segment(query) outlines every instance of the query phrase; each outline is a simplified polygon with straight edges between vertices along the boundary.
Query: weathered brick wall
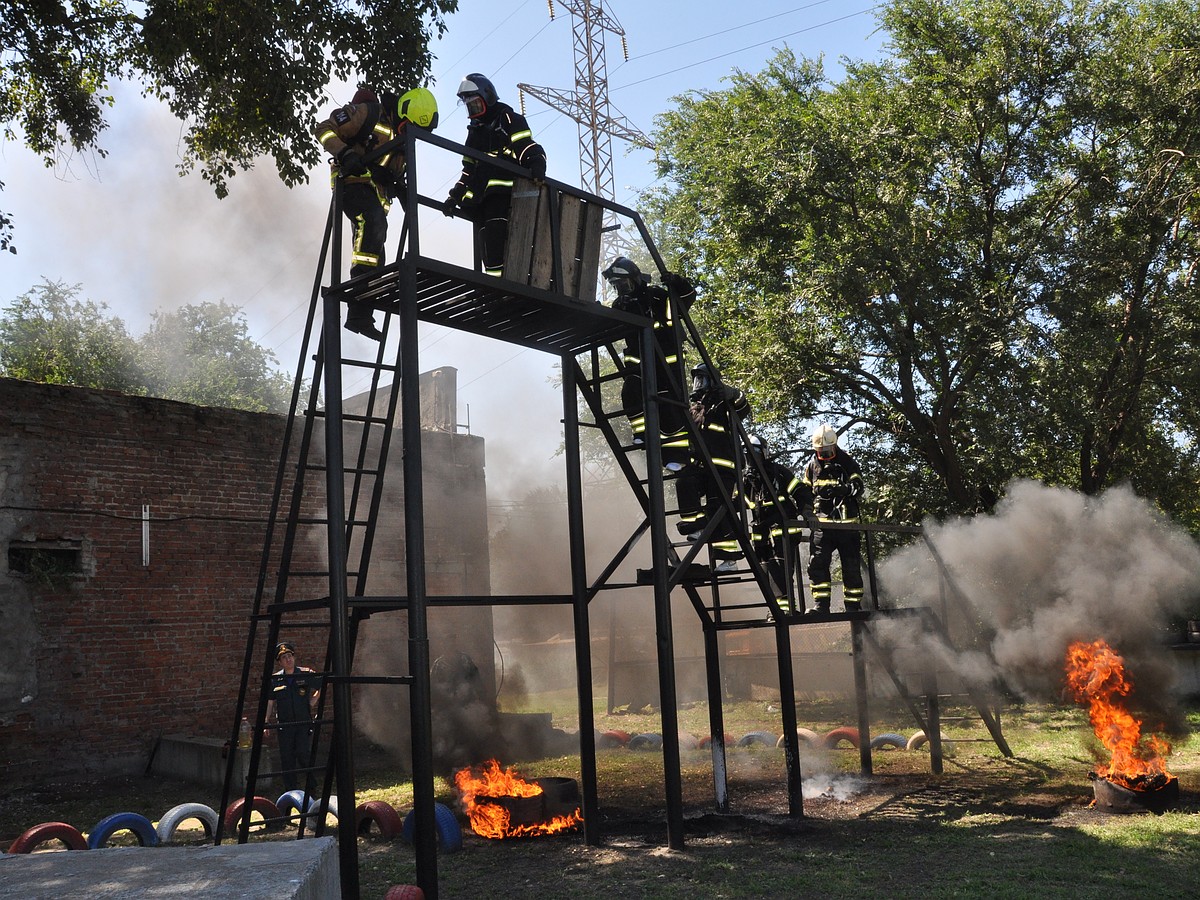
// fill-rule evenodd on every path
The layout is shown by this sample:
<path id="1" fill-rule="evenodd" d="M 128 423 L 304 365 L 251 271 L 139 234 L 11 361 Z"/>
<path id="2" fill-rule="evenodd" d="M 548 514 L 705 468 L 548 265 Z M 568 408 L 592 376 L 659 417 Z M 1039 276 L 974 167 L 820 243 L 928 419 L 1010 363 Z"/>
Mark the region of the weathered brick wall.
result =
<path id="1" fill-rule="evenodd" d="M 66 578 L 13 573 L 7 558 L 0 558 L 0 776 L 12 783 L 51 769 L 57 772 L 144 767 L 157 735 L 178 733 L 225 738 L 230 732 L 285 422 L 284 417 L 201 407 L 108 392 L 0 379 L 0 547 L 77 547 L 82 572 Z M 324 661 L 325 629 L 285 630 L 303 645 L 301 662 L 319 668 Z M 323 569 L 324 544 L 312 539 L 298 542 L 298 568 Z M 491 650 L 489 613 L 451 631 L 470 631 Z M 377 539 L 380 559 L 404 544 L 394 533 Z M 149 563 L 143 566 L 143 505 L 150 506 Z M 477 477 L 473 484 L 483 498 L 482 439 L 457 436 L 479 445 Z M 463 552 L 430 548 L 431 569 Z M 486 593 L 486 522 L 481 549 L 483 589 Z"/>

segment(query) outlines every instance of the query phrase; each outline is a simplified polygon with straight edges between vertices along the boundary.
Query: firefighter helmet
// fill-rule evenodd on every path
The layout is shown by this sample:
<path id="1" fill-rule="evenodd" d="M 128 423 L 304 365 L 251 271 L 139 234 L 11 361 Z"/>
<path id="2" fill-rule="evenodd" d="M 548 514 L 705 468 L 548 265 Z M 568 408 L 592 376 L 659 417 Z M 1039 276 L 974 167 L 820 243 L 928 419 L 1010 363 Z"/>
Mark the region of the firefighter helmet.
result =
<path id="1" fill-rule="evenodd" d="M 692 381 L 692 397 L 705 393 L 719 383 L 719 379 L 706 363 L 700 363 L 693 367 L 691 371 Z"/>
<path id="2" fill-rule="evenodd" d="M 759 434 L 753 433 L 748 436 L 747 441 L 750 448 L 753 452 L 764 458 L 768 456 L 769 450 L 768 444 Z"/>
<path id="3" fill-rule="evenodd" d="M 427 88 L 415 88 L 405 93 L 398 98 L 397 105 L 397 121 L 409 121 L 418 126 L 432 130 L 437 127 L 439 116 L 436 98 Z"/>
<path id="4" fill-rule="evenodd" d="M 499 102 L 498 94 L 492 82 L 485 76 L 479 73 L 471 73 L 466 75 L 460 84 L 457 94 L 460 100 L 467 106 L 469 118 L 478 118 L 486 114 L 488 109 Z"/>
<path id="5" fill-rule="evenodd" d="M 649 284 L 649 276 L 642 273 L 637 265 L 627 257 L 619 256 L 602 272 L 602 276 L 609 282 L 619 295 L 627 295 L 636 290 L 639 284 Z"/>
<path id="6" fill-rule="evenodd" d="M 827 423 L 822 423 L 814 431 L 812 437 L 812 446 L 818 457 L 822 459 L 831 459 L 836 453 L 838 436 L 836 430 Z"/>

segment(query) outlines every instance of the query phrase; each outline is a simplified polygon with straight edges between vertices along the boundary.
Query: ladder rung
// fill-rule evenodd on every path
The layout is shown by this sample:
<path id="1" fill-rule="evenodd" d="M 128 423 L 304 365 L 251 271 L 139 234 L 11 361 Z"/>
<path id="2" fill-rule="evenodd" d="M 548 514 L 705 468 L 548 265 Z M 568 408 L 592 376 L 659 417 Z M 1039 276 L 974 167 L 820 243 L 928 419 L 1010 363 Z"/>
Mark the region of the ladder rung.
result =
<path id="1" fill-rule="evenodd" d="M 343 365 L 374 369 L 385 372 L 394 372 L 398 370 L 397 366 L 386 363 L 380 363 L 373 361 L 342 358 Z"/>

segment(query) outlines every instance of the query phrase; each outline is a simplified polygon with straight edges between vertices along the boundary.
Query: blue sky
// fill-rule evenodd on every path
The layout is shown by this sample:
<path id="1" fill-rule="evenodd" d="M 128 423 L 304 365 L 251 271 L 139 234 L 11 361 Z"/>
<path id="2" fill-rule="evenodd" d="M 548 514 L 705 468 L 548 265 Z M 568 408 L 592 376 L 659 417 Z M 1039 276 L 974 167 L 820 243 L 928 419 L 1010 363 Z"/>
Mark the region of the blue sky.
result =
<path id="1" fill-rule="evenodd" d="M 135 335 L 145 331 L 155 310 L 221 300 L 244 308 L 253 338 L 274 351 L 284 369 L 293 372 L 330 196 L 325 166 L 315 169 L 308 184 L 289 190 L 281 184 L 270 161 L 234 178 L 229 197 L 219 202 L 198 174 L 177 175 L 181 127 L 165 110 L 132 90 L 122 90 L 101 141 L 108 157 L 77 156 L 50 170 L 16 141 L 0 142 L 0 207 L 15 216 L 18 255 L 0 258 L 0 304 L 6 306 L 44 278 L 82 286 L 82 297 L 107 304 Z M 656 114 L 671 108 L 671 98 L 690 90 L 720 89 L 733 68 L 757 72 L 778 47 L 787 46 L 803 57 L 823 56 L 831 75 L 840 73 L 840 58 L 870 59 L 882 53 L 873 2 L 764 0 L 743 4 L 688 0 L 604 0 L 605 11 L 624 28 L 630 59 L 624 61 L 619 37 L 610 34 L 606 47 L 611 103 L 638 128 L 649 135 Z M 446 365 L 459 368 L 460 420 L 489 440 L 489 481 L 514 483 L 545 466 L 557 447 L 561 401 L 550 385 L 555 360 L 535 352 L 427 326 L 420 337 L 422 369 Z M 575 74 L 571 4 L 554 1 L 555 19 L 551 21 L 545 0 L 462 0 L 445 36 L 434 45 L 433 84 L 441 109 L 440 134 L 461 141 L 467 120 L 454 95 L 463 74 L 477 70 L 492 78 L 503 100 L 517 106 L 517 82 L 572 91 Z M 580 180 L 577 125 L 529 96 L 525 106 L 534 135 L 547 149 L 550 177 L 576 185 Z M 613 142 L 614 180 L 618 201 L 635 206 L 637 192 L 653 185 L 652 153 Z M 465 241 L 449 220 L 422 217 L 423 250 L 440 241 L 449 259 Z M 423 192 L 443 195 L 457 173 L 450 163 L 420 170 Z M 350 87 L 331 85 L 329 107 L 349 100 Z M 388 246 L 393 252 L 401 218 L 395 215 Z"/>

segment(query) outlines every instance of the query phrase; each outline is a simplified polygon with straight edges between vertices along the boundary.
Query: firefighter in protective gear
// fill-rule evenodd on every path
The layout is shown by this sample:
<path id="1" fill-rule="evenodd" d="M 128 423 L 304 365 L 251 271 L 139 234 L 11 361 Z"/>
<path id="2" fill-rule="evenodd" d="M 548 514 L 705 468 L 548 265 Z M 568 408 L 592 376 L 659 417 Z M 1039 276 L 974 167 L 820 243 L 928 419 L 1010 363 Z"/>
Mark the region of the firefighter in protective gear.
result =
<path id="1" fill-rule="evenodd" d="M 734 496 L 738 471 L 735 421 L 749 418 L 750 406 L 743 392 L 735 386 L 722 382 L 714 370 L 702 363 L 692 368 L 691 414 L 696 431 L 713 464 L 712 470 L 705 463 L 699 447 L 691 446 L 691 460 L 680 473 L 675 485 L 680 519 L 677 528 L 693 540 L 724 505 L 722 498 Z M 727 513 L 713 531 L 710 540 L 714 557 L 729 560 L 740 558 L 741 553 L 730 517 Z"/>
<path id="2" fill-rule="evenodd" d="M 686 278 L 669 271 L 662 276 L 663 287 L 653 286 L 632 260 L 622 256 L 615 259 L 601 274 L 618 294 L 611 305 L 615 309 L 651 319 L 658 352 L 655 362 L 663 465 L 669 469 L 678 471 L 687 463 L 689 456 L 683 392 L 685 386 L 681 352 L 682 334 L 677 325 L 677 317 L 690 308 L 696 297 L 695 289 Z M 635 446 L 643 444 L 645 428 L 645 410 L 640 343 L 635 335 L 626 340 L 622 356 L 623 363 L 622 404 L 629 421 Z"/>
<path id="3" fill-rule="evenodd" d="M 766 441 L 756 434 L 749 436 L 750 453 L 743 474 L 744 502 L 750 513 L 755 552 L 768 571 L 778 607 L 783 615 L 803 612 L 803 601 L 796 588 L 801 528 L 795 523 L 804 508 L 812 507 L 807 487 L 791 469 L 772 458 Z"/>
<path id="4" fill-rule="evenodd" d="M 821 522 L 839 522 L 850 523 L 859 521 L 859 502 L 865 490 L 859 464 L 839 446 L 836 429 L 823 423 L 812 434 L 813 455 L 804 470 L 801 479 L 811 493 L 811 508 L 806 507 L 803 511 Z M 815 608 L 809 613 L 820 616 L 829 614 L 832 591 L 831 564 L 833 552 L 838 553 L 842 569 L 844 601 L 847 613 L 860 611 L 864 591 L 861 567 L 861 531 L 814 528 L 811 539 L 811 554 L 808 571 Z"/>
<path id="5" fill-rule="evenodd" d="M 495 87 L 489 79 L 477 72 L 466 75 L 458 88 L 458 97 L 466 107 L 469 119 L 466 146 L 494 158 L 501 158 L 528 169 L 534 182 L 540 186 L 546 175 L 546 157 L 543 148 L 535 141 L 525 117 L 500 101 Z M 502 277 L 513 185 L 512 174 L 464 154 L 462 174 L 443 204 L 444 215 L 454 216 L 461 210 L 463 216 L 474 221 L 480 237 L 483 269 L 488 274 Z"/>
<path id="6" fill-rule="evenodd" d="M 342 207 L 353 226 L 353 245 L 350 278 L 369 275 L 386 263 L 387 214 L 393 198 L 400 196 L 404 188 L 405 161 L 403 150 L 397 149 L 367 164 L 363 157 L 400 135 L 409 124 L 433 130 L 438 122 L 437 102 L 432 93 L 424 88 L 413 89 L 400 96 L 385 92 L 382 101 L 368 88 L 360 88 L 350 103 L 337 109 L 313 129 L 318 141 L 332 157 L 332 179 L 342 178 Z M 374 325 L 372 309 L 365 303 L 349 301 L 346 326 L 348 330 L 379 340 L 383 335 Z"/>

